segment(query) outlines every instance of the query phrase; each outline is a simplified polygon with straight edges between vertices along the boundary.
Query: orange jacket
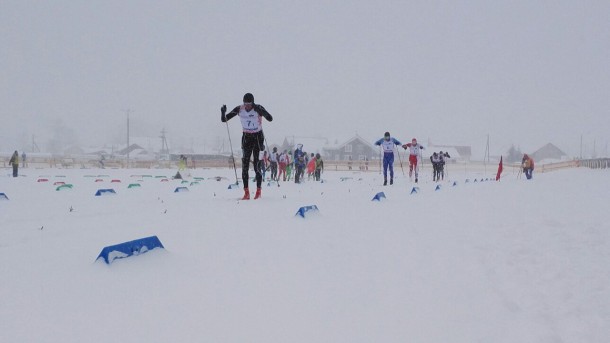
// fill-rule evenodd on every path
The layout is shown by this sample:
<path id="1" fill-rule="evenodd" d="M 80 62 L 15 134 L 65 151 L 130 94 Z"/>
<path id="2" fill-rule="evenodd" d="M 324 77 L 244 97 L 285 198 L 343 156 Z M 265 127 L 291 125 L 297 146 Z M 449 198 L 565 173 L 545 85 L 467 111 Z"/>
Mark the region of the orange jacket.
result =
<path id="1" fill-rule="evenodd" d="M 316 160 L 315 156 L 313 159 L 312 157 L 308 163 L 307 168 L 307 172 L 309 173 L 313 173 L 315 170 Z"/>

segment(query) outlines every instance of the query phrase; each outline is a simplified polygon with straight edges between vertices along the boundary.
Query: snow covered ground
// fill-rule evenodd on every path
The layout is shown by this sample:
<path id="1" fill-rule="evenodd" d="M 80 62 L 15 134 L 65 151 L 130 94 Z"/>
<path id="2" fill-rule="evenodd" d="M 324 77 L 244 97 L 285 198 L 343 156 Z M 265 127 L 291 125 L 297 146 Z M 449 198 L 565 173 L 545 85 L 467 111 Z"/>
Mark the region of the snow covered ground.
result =
<path id="1" fill-rule="evenodd" d="M 243 191 L 226 187 L 236 180 L 232 169 L 192 171 L 185 185 L 178 180 L 161 181 L 160 176 L 172 177 L 176 170 L 21 170 L 27 176 L 14 179 L 4 173 L 0 178 L 0 189 L 10 200 L 0 200 L 0 342 L 477 342 L 610 342 L 610 172 L 575 169 L 535 175 L 530 182 L 506 172 L 501 182 L 479 180 L 494 176 L 455 171 L 438 192 L 425 169 L 417 194 L 409 194 L 413 186 L 398 168 L 394 186 L 382 187 L 379 173 L 326 172 L 323 183 L 264 185 L 262 200 L 237 201 Z M 106 264 L 95 260 L 103 247 L 156 234 L 166 248 Z M 294 217 L 299 207 L 316 204 L 320 213 L 304 218 Z M 99 188 L 115 188 L 117 195 L 96 197 Z M 75 185 L 72 189 L 56 191 L 58 181 Z M 387 196 L 383 201 L 370 201 L 381 190 Z M 178 186 L 188 186 L 189 192 L 173 193 Z M 141 183 L 141 188 L 127 188 L 130 183 Z M 206 178 L 193 186 L 194 177 Z M 217 176 L 227 177 L 219 181 L 210 178 Z"/>

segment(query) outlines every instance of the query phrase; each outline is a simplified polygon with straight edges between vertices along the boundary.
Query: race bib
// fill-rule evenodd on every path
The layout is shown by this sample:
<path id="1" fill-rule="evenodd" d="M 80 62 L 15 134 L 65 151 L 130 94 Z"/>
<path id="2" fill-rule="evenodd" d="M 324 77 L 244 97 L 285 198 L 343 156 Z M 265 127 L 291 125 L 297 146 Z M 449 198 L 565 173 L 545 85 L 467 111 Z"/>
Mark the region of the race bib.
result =
<path id="1" fill-rule="evenodd" d="M 261 131 L 262 125 L 262 118 L 257 112 L 253 110 L 249 111 L 249 112 L 245 110 L 243 106 L 241 106 L 239 114 L 240 120 L 242 125 L 243 131 L 249 133 L 253 133 Z"/>
<path id="2" fill-rule="evenodd" d="M 388 141 L 384 139 L 381 145 L 384 153 L 388 153 L 393 152 L 395 143 L 391 140 Z"/>

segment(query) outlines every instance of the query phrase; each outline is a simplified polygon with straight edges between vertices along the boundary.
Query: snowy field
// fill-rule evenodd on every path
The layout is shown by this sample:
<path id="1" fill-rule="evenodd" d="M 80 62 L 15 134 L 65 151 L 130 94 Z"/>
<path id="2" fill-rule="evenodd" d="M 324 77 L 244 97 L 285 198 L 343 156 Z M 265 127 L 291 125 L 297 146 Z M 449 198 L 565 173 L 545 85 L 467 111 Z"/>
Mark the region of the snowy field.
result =
<path id="1" fill-rule="evenodd" d="M 379 173 L 326 172 L 323 183 L 264 185 L 261 200 L 239 201 L 243 189 L 227 189 L 236 180 L 232 169 L 191 171 L 186 183 L 170 178 L 177 170 L 20 170 L 25 176 L 13 180 L 5 169 L 0 179 L 0 189 L 10 200 L 0 200 L 0 342 L 465 342 L 547 343 L 610 342 L 610 172 L 574 169 L 534 175 L 534 180 L 518 179 L 516 174 L 505 173 L 501 182 L 479 180 L 495 176 L 455 171 L 436 190 L 428 168 L 421 177 L 418 194 L 410 194 L 413 185 L 398 168 L 394 186 L 383 187 Z M 109 265 L 95 259 L 103 247 L 156 234 L 166 248 L 119 260 Z M 294 217 L 299 207 L 316 204 L 320 212 L 305 218 Z M 93 196 L 101 188 L 115 188 L 117 195 Z M 370 200 L 381 190 L 387 197 L 380 202 Z M 57 191 L 55 181 L 74 185 Z M 189 188 L 189 192 L 174 193 L 181 185 Z M 141 187 L 127 188 L 130 183 L 139 183 Z M 216 182 L 215 176 L 227 177 Z"/>

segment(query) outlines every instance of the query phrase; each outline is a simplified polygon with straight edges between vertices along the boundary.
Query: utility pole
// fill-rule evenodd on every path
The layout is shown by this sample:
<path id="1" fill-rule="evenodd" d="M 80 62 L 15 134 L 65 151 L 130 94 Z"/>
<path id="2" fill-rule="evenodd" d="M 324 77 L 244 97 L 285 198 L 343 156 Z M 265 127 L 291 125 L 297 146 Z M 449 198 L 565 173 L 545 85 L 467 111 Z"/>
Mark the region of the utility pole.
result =
<path id="1" fill-rule="evenodd" d="M 130 156 L 130 148 L 129 150 L 130 144 L 130 120 L 129 115 L 132 111 L 131 109 L 127 109 L 122 111 L 126 113 L 127 121 L 127 168 L 129 168 Z"/>
<path id="2" fill-rule="evenodd" d="M 161 138 L 162 142 L 162 147 L 160 153 L 162 155 L 166 155 L 169 159 L 169 149 L 166 138 L 166 130 L 163 128 L 161 132 L 161 136 L 158 138 Z"/>
<path id="3" fill-rule="evenodd" d="M 32 137 L 32 151 L 35 152 L 40 152 L 40 149 L 37 144 L 35 140 L 35 136 L 33 134 Z"/>

